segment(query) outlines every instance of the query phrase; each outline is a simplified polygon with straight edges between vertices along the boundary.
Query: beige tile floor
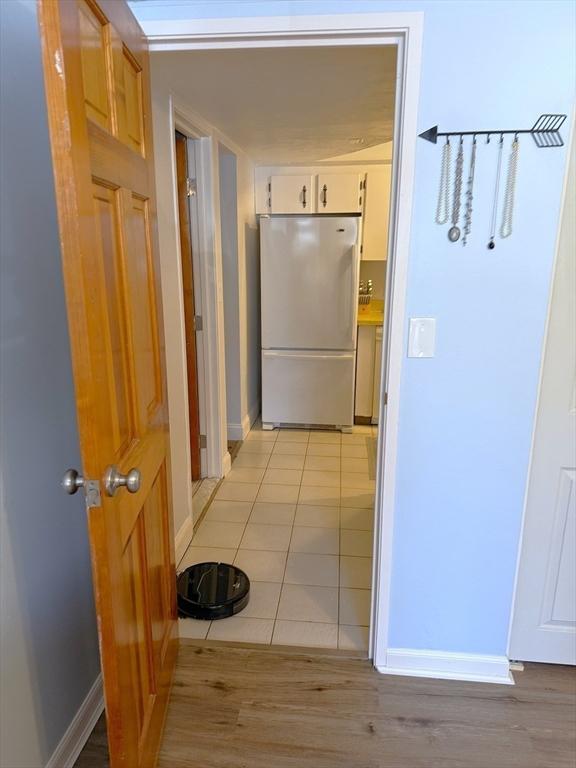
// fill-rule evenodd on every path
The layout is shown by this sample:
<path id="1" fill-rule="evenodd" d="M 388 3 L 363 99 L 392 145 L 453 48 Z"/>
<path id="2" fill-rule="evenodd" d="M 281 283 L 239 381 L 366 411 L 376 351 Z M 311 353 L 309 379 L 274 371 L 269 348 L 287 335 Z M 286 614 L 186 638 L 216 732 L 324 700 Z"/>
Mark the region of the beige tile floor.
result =
<path id="1" fill-rule="evenodd" d="M 180 636 L 244 642 L 367 650 L 371 583 L 376 431 L 374 427 L 355 427 L 352 433 L 291 430 L 264 431 L 257 424 L 247 437 L 199 527 L 190 546 L 179 565 L 179 571 L 196 562 L 212 560 L 234 563 L 246 571 L 251 581 L 250 604 L 237 616 L 213 622 L 180 619 Z"/>

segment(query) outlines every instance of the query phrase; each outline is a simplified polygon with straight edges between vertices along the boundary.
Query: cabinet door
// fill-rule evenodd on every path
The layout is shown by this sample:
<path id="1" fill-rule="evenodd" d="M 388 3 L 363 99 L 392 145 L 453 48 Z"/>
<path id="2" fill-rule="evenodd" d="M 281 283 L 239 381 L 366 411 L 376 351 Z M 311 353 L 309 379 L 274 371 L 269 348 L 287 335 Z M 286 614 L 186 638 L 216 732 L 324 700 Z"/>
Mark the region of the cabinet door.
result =
<path id="1" fill-rule="evenodd" d="M 380 392 L 381 372 L 382 350 L 383 328 L 381 325 L 376 328 L 375 339 L 374 370 L 373 381 L 373 393 L 372 416 L 372 424 L 378 424 L 379 420 Z"/>
<path id="2" fill-rule="evenodd" d="M 372 418 L 373 400 L 374 366 L 375 340 L 375 326 L 358 326 L 358 333 L 356 367 L 355 410 L 356 417 Z"/>
<path id="3" fill-rule="evenodd" d="M 272 176 L 270 184 L 271 214 L 307 214 L 315 212 L 315 199 L 313 191 L 313 175 L 284 175 L 282 176 Z"/>
<path id="4" fill-rule="evenodd" d="M 361 211 L 362 199 L 361 183 L 364 178 L 358 174 L 319 174 L 317 178 L 317 212 L 330 214 L 337 213 L 357 213 Z"/>
<path id="5" fill-rule="evenodd" d="M 364 201 L 363 232 L 361 254 L 361 260 L 387 260 L 390 198 L 391 166 L 383 170 L 369 171 L 366 176 L 364 192 Z"/>

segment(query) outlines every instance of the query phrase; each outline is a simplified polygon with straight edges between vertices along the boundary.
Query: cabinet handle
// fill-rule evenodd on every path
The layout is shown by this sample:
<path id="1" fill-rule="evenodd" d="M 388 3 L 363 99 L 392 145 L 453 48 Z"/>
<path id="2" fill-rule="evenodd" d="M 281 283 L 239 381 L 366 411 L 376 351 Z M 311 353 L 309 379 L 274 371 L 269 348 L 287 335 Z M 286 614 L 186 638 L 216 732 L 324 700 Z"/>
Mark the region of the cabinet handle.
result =
<path id="1" fill-rule="evenodd" d="M 307 189 L 305 185 L 302 188 L 302 205 L 304 209 L 306 206 L 306 195 Z"/>
<path id="2" fill-rule="evenodd" d="M 324 184 L 322 190 L 323 195 L 322 197 L 322 201 L 323 207 L 327 207 L 327 186 L 328 185 Z"/>

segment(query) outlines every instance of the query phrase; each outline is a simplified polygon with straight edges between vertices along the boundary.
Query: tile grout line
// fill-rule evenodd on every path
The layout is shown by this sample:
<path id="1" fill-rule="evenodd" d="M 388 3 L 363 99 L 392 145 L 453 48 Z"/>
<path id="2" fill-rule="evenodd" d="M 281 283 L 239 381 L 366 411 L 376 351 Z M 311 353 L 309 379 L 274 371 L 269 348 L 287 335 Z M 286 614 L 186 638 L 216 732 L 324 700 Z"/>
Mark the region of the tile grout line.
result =
<path id="1" fill-rule="evenodd" d="M 262 477 L 260 481 L 255 484 L 258 485 L 255 497 L 251 503 L 250 512 L 244 524 L 244 528 L 234 555 L 233 562 L 234 563 L 241 548 L 242 541 L 254 509 L 261 485 L 266 472 L 273 449 L 266 455 L 268 456 Z M 206 637 L 207 639 L 212 626 L 213 622 L 210 623 Z M 276 440 L 272 441 L 261 441 L 264 442 L 272 442 L 275 444 Z"/>
<path id="2" fill-rule="evenodd" d="M 273 645 L 273 643 L 278 617 L 280 602 L 282 598 L 285 584 L 285 580 L 289 555 L 290 555 L 290 549 L 294 528 L 300 493 L 303 477 L 303 470 L 302 470 L 294 512 L 286 556 L 278 601 L 272 629 L 272 633 L 270 641 L 270 645 Z M 308 433 L 308 438 L 306 442 L 306 450 L 304 456 L 306 456 L 310 437 L 310 433 Z"/>

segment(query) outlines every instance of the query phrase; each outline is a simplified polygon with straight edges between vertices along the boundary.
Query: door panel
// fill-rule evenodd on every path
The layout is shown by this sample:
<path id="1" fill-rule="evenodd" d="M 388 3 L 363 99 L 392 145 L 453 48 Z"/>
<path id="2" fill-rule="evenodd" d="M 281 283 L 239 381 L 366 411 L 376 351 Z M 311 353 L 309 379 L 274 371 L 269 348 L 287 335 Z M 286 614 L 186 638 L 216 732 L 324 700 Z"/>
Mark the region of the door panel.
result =
<path id="1" fill-rule="evenodd" d="M 151 262 L 148 203 L 137 194 L 124 194 L 126 222 L 125 232 L 126 240 L 126 278 L 130 311 L 130 325 L 134 355 L 135 379 L 137 394 L 139 428 L 142 433 L 161 401 L 161 376 L 158 351 L 156 318 L 158 314 L 153 266 Z"/>
<path id="2" fill-rule="evenodd" d="M 107 316 L 107 322 L 103 329 L 103 333 L 107 334 L 108 354 L 111 364 L 108 370 L 109 416 L 112 433 L 112 445 L 115 462 L 119 461 L 134 436 L 134 428 L 129 398 L 129 362 L 127 354 L 125 318 L 125 303 L 122 291 L 121 254 L 119 244 L 119 217 L 117 193 L 100 183 L 94 183 L 93 188 L 97 241 L 101 263 L 101 271 L 106 302 L 104 309 Z"/>
<path id="3" fill-rule="evenodd" d="M 81 1 L 79 8 L 80 38 L 80 45 L 83 81 L 84 85 L 84 101 L 87 117 L 93 120 L 103 128 L 110 130 L 112 122 L 112 103 L 110 89 L 110 54 L 105 16 L 99 12 L 97 6 Z"/>
<path id="4" fill-rule="evenodd" d="M 122 78 L 118 86 L 123 97 L 119 99 L 119 112 L 120 118 L 119 133 L 122 140 L 136 152 L 144 155 L 142 100 L 142 69 L 125 45 L 122 45 Z"/>
<path id="5" fill-rule="evenodd" d="M 88 512 L 111 762 L 112 767 L 142 768 L 155 765 L 176 651 L 175 569 L 169 475 L 168 430 L 156 235 L 147 51 L 145 38 L 123 0 L 41 0 L 40 6 L 49 115 L 80 434 L 84 477 L 99 482 L 101 498 Z M 113 464 L 125 475 L 133 466 L 141 470 L 141 486 L 134 494 L 121 487 L 111 496 L 105 492 L 106 471 Z"/>

